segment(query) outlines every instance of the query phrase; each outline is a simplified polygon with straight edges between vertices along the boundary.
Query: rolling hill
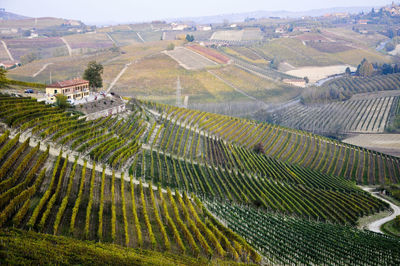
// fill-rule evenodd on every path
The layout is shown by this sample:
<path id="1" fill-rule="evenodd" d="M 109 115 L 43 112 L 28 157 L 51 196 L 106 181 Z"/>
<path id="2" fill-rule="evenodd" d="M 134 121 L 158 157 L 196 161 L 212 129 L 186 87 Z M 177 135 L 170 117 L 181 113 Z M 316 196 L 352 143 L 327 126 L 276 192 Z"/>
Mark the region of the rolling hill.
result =
<path id="1" fill-rule="evenodd" d="M 350 179 L 367 183 L 383 183 L 383 173 L 396 183 L 400 164 L 397 158 L 334 141 L 304 132 L 252 121 L 143 101 L 131 101 L 127 113 L 88 120 L 76 114 L 29 99 L 0 95 L 0 118 L 3 133 L 0 137 L 0 217 L 1 235 L 8 244 L 6 249 L 17 257 L 24 253 L 15 244 L 24 239 L 29 247 L 41 247 L 51 240 L 58 248 L 70 242 L 77 246 L 75 250 L 64 249 L 62 254 L 78 253 L 78 262 L 83 246 L 97 254 L 91 242 L 74 242 L 73 238 L 118 244 L 115 246 L 101 245 L 106 260 L 113 259 L 108 250 L 115 250 L 114 256 L 148 254 L 144 261 L 180 261 L 184 264 L 201 264 L 206 258 L 217 264 L 237 262 L 270 263 L 297 263 L 329 261 L 336 263 L 361 264 L 373 259 L 375 263 L 394 264 L 400 261 L 397 239 L 354 229 L 358 219 L 389 208 L 387 204 L 357 187 Z M 376 161 L 374 170 L 370 171 L 365 158 Z M 6 229 L 11 227 L 29 229 L 40 234 Z M 28 261 L 37 261 L 38 255 L 26 256 Z M 41 233 L 56 235 L 47 238 Z M 343 162 L 340 153 L 347 154 Z M 263 143 L 263 147 L 256 148 L 258 143 Z M 128 247 L 122 251 L 118 246 Z M 293 163 L 300 158 L 303 162 Z"/>

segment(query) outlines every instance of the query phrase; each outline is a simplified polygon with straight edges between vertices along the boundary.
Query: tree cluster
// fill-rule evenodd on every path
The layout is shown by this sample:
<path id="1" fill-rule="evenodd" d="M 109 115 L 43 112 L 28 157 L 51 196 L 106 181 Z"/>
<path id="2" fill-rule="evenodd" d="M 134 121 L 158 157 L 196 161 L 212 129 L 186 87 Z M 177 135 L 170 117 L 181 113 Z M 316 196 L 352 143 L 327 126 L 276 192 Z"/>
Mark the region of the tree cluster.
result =
<path id="1" fill-rule="evenodd" d="M 360 64 L 358 66 L 356 71 L 356 75 L 358 76 L 365 77 L 372 76 L 374 73 L 374 68 L 372 64 L 370 63 L 364 58 Z"/>
<path id="2" fill-rule="evenodd" d="M 193 37 L 195 36 L 187 34 L 185 39 L 189 42 L 193 42 L 195 38 Z"/>
<path id="3" fill-rule="evenodd" d="M 103 65 L 94 61 L 90 61 L 92 62 L 89 62 L 85 71 L 84 70 L 83 79 L 84 79 L 89 81 L 89 85 L 92 89 L 96 88 L 100 88 L 104 85 L 102 83 L 102 79 L 101 75 L 103 74 Z"/>

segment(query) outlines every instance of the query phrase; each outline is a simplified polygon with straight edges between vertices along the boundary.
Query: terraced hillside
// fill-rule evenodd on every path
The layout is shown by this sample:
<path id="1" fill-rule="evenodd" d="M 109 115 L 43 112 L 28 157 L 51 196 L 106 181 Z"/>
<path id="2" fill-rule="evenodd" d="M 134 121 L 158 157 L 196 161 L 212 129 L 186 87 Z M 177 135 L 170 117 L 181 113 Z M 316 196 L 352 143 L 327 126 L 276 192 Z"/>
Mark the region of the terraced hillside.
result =
<path id="1" fill-rule="evenodd" d="M 345 90 L 345 91 L 349 91 L 353 93 L 361 93 L 381 91 L 388 90 L 398 90 L 400 82 L 400 73 L 393 73 L 395 74 L 379 75 L 371 77 L 343 77 L 331 80 L 323 84 L 324 87 L 330 87 L 341 88 Z"/>
<path id="2" fill-rule="evenodd" d="M 241 119 L 197 111 L 191 111 L 192 115 L 188 116 L 182 116 L 183 109 L 169 107 L 162 105 L 152 105 L 153 108 L 157 109 L 161 112 L 167 112 L 170 121 L 175 121 L 179 119 L 186 124 L 194 124 L 196 128 L 212 138 L 216 139 L 218 143 L 223 142 L 227 144 L 232 143 L 251 150 L 257 145 L 261 146 L 267 156 L 316 170 L 326 174 L 342 177 L 356 182 L 360 184 L 377 184 L 383 182 L 385 177 L 389 177 L 394 182 L 398 182 L 400 168 L 399 158 L 342 143 L 334 140 L 298 130 L 286 128 L 265 123 L 258 123 L 254 121 Z M 253 169 L 258 169 L 257 162 L 251 162 L 250 167 Z M 226 152 L 222 152 L 223 156 L 228 156 Z"/>
<path id="3" fill-rule="evenodd" d="M 82 163 L 78 156 L 74 159 L 61 153 L 56 157 L 49 155 L 49 148 L 41 151 L 40 143 L 31 149 L 29 139 L 20 144 L 18 141 L 19 135 L 7 141 L 7 132 L 2 135 L 1 153 L 3 162 L 0 169 L 2 176 L 0 186 L 1 191 L 0 204 L 0 227 L 12 226 L 55 235 L 64 235 L 80 239 L 117 243 L 123 246 L 171 252 L 197 257 L 233 259 L 237 261 L 250 259 L 254 262 L 259 262 L 260 256 L 241 238 L 220 225 L 206 219 L 206 214 L 193 203 L 184 192 L 183 197 L 176 191 L 173 195 L 169 188 L 166 193 L 159 188 L 153 188 L 151 184 L 146 186 L 131 177 L 124 177 L 123 172 L 117 179 L 114 171 L 109 177 L 105 168 L 99 171 L 94 164 L 89 166 L 86 160 Z"/>
<path id="4" fill-rule="evenodd" d="M 274 122 L 284 126 L 325 134 L 346 133 L 383 133 L 389 121 L 388 120 L 393 108 L 399 100 L 400 92 L 397 91 L 371 94 L 358 95 L 344 102 L 335 102 L 327 104 L 306 105 L 299 103 L 278 111 L 274 115 Z"/>
<path id="5" fill-rule="evenodd" d="M 215 262 L 223 260 L 229 262 L 267 262 L 302 263 L 308 255 L 317 264 L 312 252 L 330 257 L 335 263 L 348 259 L 350 264 L 364 261 L 366 255 L 357 259 L 352 252 L 345 258 L 335 258 L 336 241 L 343 241 L 339 234 L 311 249 L 298 248 L 299 238 L 312 237 L 307 231 L 326 233 L 332 228 L 344 234 L 359 234 L 364 239 L 375 241 L 370 246 L 360 245 L 356 239 L 348 237 L 346 247 L 368 254 L 373 246 L 380 262 L 399 262 L 398 240 L 360 232 L 353 228 L 359 217 L 367 216 L 388 208 L 387 204 L 357 187 L 354 183 L 336 175 L 327 174 L 323 169 L 337 169 L 337 160 L 314 160 L 320 152 L 300 157 L 308 160 L 306 165 L 289 163 L 301 147 L 288 146 L 292 135 L 299 144 L 302 139 L 307 143 L 315 142 L 314 146 L 304 144 L 307 155 L 311 147 L 337 147 L 348 155 L 356 148 L 303 132 L 245 120 L 148 102 L 132 101 L 126 113 L 88 121 L 71 110 L 67 111 L 40 103 L 33 99 L 0 95 L 0 118 L 3 133 L 0 137 L 0 227 L 15 227 L 43 233 L 104 242 L 130 247 L 170 253 L 198 258 L 197 263 L 207 258 Z M 245 205 L 271 224 L 280 219 L 286 221 L 277 227 L 285 230 L 288 220 L 298 228 L 282 241 L 282 234 L 268 238 L 269 244 L 261 244 L 254 236 L 265 235 L 268 230 L 261 226 L 255 231 L 252 219 L 257 214 L 247 215 L 240 228 L 234 225 L 224 208 Z M 395 158 L 357 148 L 359 153 L 379 156 L 387 171 L 399 171 L 397 160 L 391 165 L 385 164 Z M 266 153 L 254 152 L 253 147 L 263 139 Z M 299 249 L 298 253 L 281 257 L 282 249 Z M 353 168 L 364 173 L 366 168 L 362 164 Z M 229 212 L 240 214 L 240 208 Z M 220 223 L 225 221 L 230 229 Z M 284 134 L 283 140 L 277 137 Z"/>
<path id="6" fill-rule="evenodd" d="M 295 219 L 285 216 L 263 213 L 248 207 L 233 205 L 222 205 L 215 202 L 205 204 L 211 212 L 217 215 L 230 227 L 236 232 L 243 235 L 264 254 L 268 256 L 268 263 L 281 265 L 300 264 L 308 265 L 319 264 L 364 265 L 395 265 L 400 263 L 398 256 L 400 250 L 396 239 L 387 237 L 383 238 L 372 232 L 356 230 L 337 225 Z M 380 249 L 381 244 L 385 246 L 385 249 Z"/>

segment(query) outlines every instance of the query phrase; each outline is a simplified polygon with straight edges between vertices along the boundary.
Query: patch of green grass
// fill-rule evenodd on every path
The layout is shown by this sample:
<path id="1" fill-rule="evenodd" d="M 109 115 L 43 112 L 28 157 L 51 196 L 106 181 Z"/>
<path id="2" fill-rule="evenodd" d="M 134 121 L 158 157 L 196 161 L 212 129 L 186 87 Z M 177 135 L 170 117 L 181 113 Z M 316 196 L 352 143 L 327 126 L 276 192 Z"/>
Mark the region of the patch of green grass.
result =
<path id="1" fill-rule="evenodd" d="M 396 227 L 395 226 L 395 220 L 390 220 L 392 221 L 387 222 L 381 226 L 381 229 L 385 234 L 393 236 L 400 237 L 400 229 Z"/>
<path id="2" fill-rule="evenodd" d="M 117 245 L 97 243 L 77 240 L 70 238 L 37 233 L 30 231 L 26 231 L 15 229 L 0 229 L 0 261 L 6 265 L 71 265 L 173 265 L 205 265 L 210 263 L 202 258 L 195 258 L 184 255 L 173 254 L 166 252 L 161 253 L 154 251 L 139 249 L 125 248 Z M 211 262 L 211 264 L 236 264 L 232 261 L 220 261 L 216 260 Z"/>

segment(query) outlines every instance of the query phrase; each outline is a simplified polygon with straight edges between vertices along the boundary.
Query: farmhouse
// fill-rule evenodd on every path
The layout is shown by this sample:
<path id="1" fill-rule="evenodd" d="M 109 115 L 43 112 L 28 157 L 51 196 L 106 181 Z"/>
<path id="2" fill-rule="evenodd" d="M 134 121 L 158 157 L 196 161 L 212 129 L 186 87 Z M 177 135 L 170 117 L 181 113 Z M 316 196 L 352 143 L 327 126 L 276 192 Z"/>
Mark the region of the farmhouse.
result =
<path id="1" fill-rule="evenodd" d="M 47 86 L 46 89 L 46 93 L 48 100 L 52 101 L 53 102 L 57 99 L 54 97 L 58 94 L 66 95 L 68 99 L 74 100 L 78 100 L 83 98 L 89 96 L 89 81 L 77 78 L 75 79 L 69 80 L 56 82 Z"/>
<path id="2" fill-rule="evenodd" d="M 0 62 L 0 67 L 5 69 L 7 70 L 12 69 L 16 67 L 21 66 L 21 63 L 18 61 L 4 61 Z"/>
<path id="3" fill-rule="evenodd" d="M 358 24 L 362 25 L 366 25 L 371 21 L 366 19 L 360 19 L 362 20 L 358 20 Z"/>

